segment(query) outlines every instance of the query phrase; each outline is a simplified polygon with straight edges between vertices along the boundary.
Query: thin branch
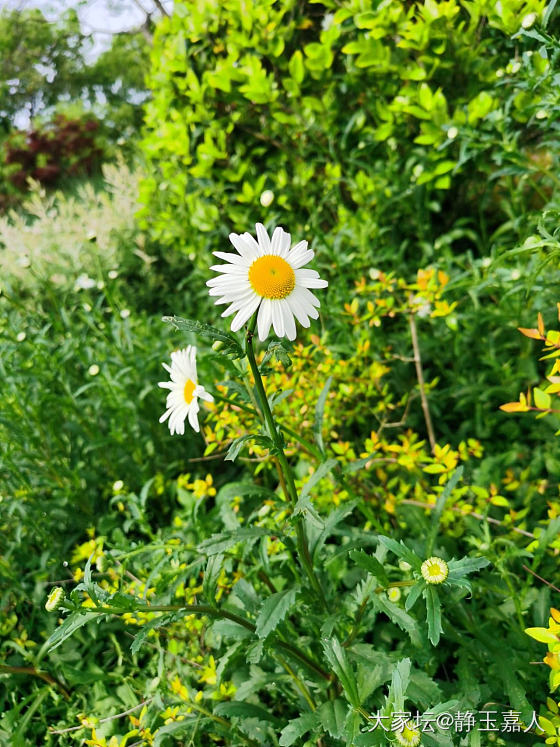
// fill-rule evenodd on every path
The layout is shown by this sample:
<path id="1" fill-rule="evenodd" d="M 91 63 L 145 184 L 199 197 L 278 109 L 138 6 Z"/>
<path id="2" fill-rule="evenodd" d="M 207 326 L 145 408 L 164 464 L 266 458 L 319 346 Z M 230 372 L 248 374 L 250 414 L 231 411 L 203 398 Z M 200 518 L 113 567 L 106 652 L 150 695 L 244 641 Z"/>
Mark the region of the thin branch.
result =
<path id="1" fill-rule="evenodd" d="M 542 582 L 554 590 L 560 593 L 560 588 L 559 588 L 555 586 L 539 575 L 527 566 L 523 564 L 522 567 L 528 572 L 534 576 Z"/>
<path id="2" fill-rule="evenodd" d="M 97 723 L 106 723 L 128 715 L 132 713 L 147 704 L 151 702 L 154 698 L 149 698 L 123 712 L 99 720 Z M 53 730 L 49 729 L 49 734 L 62 734 L 77 731 L 87 727 L 81 724 L 80 726 L 72 727 L 60 730 Z"/>
<path id="3" fill-rule="evenodd" d="M 428 434 L 428 437 L 432 452 L 434 451 L 436 441 L 435 440 L 434 432 L 428 402 L 426 396 L 422 364 L 414 315 L 410 315 L 409 319 L 409 323 L 414 354 L 414 359 L 416 370 L 423 412 Z"/>
<path id="4" fill-rule="evenodd" d="M 47 673 L 36 669 L 34 667 L 14 666 L 10 665 L 0 664 L 0 673 L 11 674 L 26 674 L 40 678 L 49 684 L 59 689 L 67 700 L 70 698 L 70 694 L 62 684 L 58 680 Z"/>
<path id="5" fill-rule="evenodd" d="M 471 516 L 477 519 L 486 521 L 489 523 L 505 528 L 511 528 L 512 531 L 534 539 L 536 538 L 533 533 L 514 527 L 507 527 L 500 521 L 491 517 L 485 516 L 479 513 L 471 511 L 465 515 L 460 507 L 451 506 L 451 510 L 464 516 Z M 436 506 L 432 504 L 422 502 L 409 499 L 403 499 L 400 503 L 408 505 L 411 505 L 427 509 L 434 510 Z"/>

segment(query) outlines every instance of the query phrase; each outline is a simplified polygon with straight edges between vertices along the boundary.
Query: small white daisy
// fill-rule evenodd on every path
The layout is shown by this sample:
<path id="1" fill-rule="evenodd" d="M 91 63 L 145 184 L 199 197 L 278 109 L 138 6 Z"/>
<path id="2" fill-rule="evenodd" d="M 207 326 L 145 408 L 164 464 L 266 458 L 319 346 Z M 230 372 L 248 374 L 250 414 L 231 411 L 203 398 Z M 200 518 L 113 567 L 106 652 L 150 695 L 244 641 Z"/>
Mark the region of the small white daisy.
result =
<path id="1" fill-rule="evenodd" d="M 214 399 L 204 388 L 197 383 L 196 359 L 196 346 L 187 346 L 187 348 L 171 353 L 171 367 L 165 363 L 161 364 L 170 373 L 171 381 L 159 382 L 159 386 L 170 390 L 167 396 L 166 407 L 167 409 L 158 422 L 162 423 L 169 417 L 168 423 L 171 435 L 175 433 L 183 435 L 185 431 L 184 423 L 187 417 L 192 428 L 197 432 L 199 431 L 198 415 L 199 409 L 198 398 L 210 402 Z"/>
<path id="2" fill-rule="evenodd" d="M 314 270 L 302 268 L 314 258 L 314 252 L 307 248 L 307 241 L 301 241 L 291 248 L 291 237 L 281 227 L 277 227 L 270 238 L 264 226 L 257 222 L 256 227 L 257 241 L 248 232 L 241 235 L 231 233 L 229 238 L 238 253 L 214 252 L 218 258 L 225 260 L 229 264 L 215 265 L 210 268 L 221 274 L 207 282 L 211 296 L 218 296 L 215 304 L 230 304 L 223 313 L 223 317 L 236 313 L 231 325 L 232 332 L 238 331 L 258 309 L 257 325 L 259 340 L 265 340 L 272 325 L 277 336 L 294 340 L 296 336 L 295 318 L 303 327 L 309 327 L 310 319 L 317 319 L 320 302 L 309 289 L 326 287 L 328 283 Z"/>
<path id="3" fill-rule="evenodd" d="M 442 584 L 447 578 L 449 571 L 447 563 L 443 559 L 433 556 L 423 562 L 421 568 L 421 574 L 427 584 Z"/>

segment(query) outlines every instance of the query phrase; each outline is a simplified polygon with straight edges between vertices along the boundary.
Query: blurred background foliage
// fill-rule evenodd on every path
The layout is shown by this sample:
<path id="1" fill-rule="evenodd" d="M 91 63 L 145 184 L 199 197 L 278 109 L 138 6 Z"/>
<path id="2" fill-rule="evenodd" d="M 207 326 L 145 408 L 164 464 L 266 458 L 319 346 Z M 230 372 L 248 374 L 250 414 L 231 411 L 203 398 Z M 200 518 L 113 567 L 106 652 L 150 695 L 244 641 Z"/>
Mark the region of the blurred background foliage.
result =
<path id="1" fill-rule="evenodd" d="M 443 481 L 462 462 L 466 472 L 441 520 L 449 555 L 480 549 L 494 564 L 477 593 L 474 627 L 456 614 L 454 637 L 419 664 L 438 692 L 454 697 L 454 669 L 474 707 L 518 693 L 537 707 L 546 703 L 548 668 L 528 664 L 543 657 L 543 646 L 523 636 L 523 625 L 545 626 L 552 590 L 524 569 L 558 584 L 558 417 L 509 416 L 498 409 L 544 375 L 534 342 L 517 334 L 516 327 L 533 327 L 538 312 L 554 328 L 558 297 L 560 112 L 558 10 L 541 0 L 448 0 L 441 2 L 176 0 L 171 14 L 155 12 L 136 33 L 118 34 L 97 60 L 86 60 L 88 41 L 73 11 L 47 23 L 40 10 L 0 11 L 0 145 L 1 387 L 0 398 L 0 678 L 10 685 L 0 692 L 0 739 L 11 745 L 99 743 L 126 732 L 122 720 L 95 721 L 147 702 L 148 711 L 134 711 L 137 744 L 171 744 L 179 712 L 247 694 L 287 720 L 295 706 L 261 694 L 271 680 L 254 665 L 235 679 L 226 664 L 215 674 L 222 638 L 199 623 L 172 622 L 133 657 L 122 641 L 135 621 L 114 621 L 110 630 L 92 624 L 44 660 L 37 653 L 57 622 L 43 610 L 46 594 L 56 580 L 69 589 L 94 551 L 99 577 L 111 590 L 125 581 L 136 595 L 152 587 L 188 601 L 198 594 L 199 568 L 189 575 L 178 542 L 196 542 L 262 509 L 262 526 L 280 521 L 275 504 L 230 486 L 244 480 L 243 461 L 227 468 L 219 456 L 247 425 L 241 409 L 215 405 L 207 415 L 202 434 L 173 438 L 157 421 L 162 409 L 160 362 L 186 339 L 160 323 L 161 316 L 175 313 L 219 324 L 205 287 L 214 250 L 228 250 L 227 233 L 250 231 L 257 220 L 284 227 L 316 251 L 315 266 L 329 282 L 319 323 L 300 334 L 292 369 L 271 375 L 275 388 L 294 390 L 278 410 L 293 430 L 313 431 L 313 409 L 328 376 L 333 378 L 325 409 L 326 449 L 347 464 L 375 453 L 378 461 L 352 479 L 366 512 L 352 524 L 370 532 L 372 516 L 383 530 L 419 543 Z M 325 478 L 317 487 L 317 507 L 324 514 L 349 500 L 349 492 Z M 419 391 L 411 324 L 416 328 L 436 447 L 432 450 Z M 499 633 L 511 648 L 507 672 L 493 659 L 489 639 Z M 200 362 L 200 379 L 217 385 L 223 376 L 210 350 Z M 222 594 L 230 594 L 241 572 L 242 550 L 233 551 Z M 377 637 L 389 651 L 403 645 L 397 627 L 386 621 Z M 213 719 L 217 744 L 247 744 L 242 729 L 227 737 Z M 308 454 L 291 453 L 302 482 L 313 466 Z M 257 478 L 263 491 L 275 492 L 275 474 L 262 467 Z M 342 564 L 333 566 L 351 589 L 357 578 Z M 48 729 L 81 725 L 82 729 L 49 736 Z M 17 124 L 22 110 L 32 118 L 26 129 Z M 262 459 L 257 448 L 245 459 Z"/>

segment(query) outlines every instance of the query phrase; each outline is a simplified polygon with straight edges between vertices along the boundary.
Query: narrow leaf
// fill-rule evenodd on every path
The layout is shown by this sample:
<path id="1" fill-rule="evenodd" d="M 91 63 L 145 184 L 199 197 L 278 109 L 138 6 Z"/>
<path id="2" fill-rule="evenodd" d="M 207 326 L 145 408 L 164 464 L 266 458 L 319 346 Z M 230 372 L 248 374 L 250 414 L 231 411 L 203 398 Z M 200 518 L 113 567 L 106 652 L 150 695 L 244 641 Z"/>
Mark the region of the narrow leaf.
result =
<path id="1" fill-rule="evenodd" d="M 382 586 L 387 586 L 389 583 L 387 575 L 383 566 L 375 556 L 369 555 L 360 550 L 352 550 L 349 554 L 350 557 L 357 565 L 371 573 L 379 582 Z"/>
<path id="2" fill-rule="evenodd" d="M 256 622 L 256 633 L 260 638 L 264 638 L 272 632 L 284 619 L 289 611 L 295 603 L 297 595 L 299 591 L 299 587 L 295 588 L 273 594 L 264 601 L 260 612 Z"/>
<path id="3" fill-rule="evenodd" d="M 332 638 L 323 640 L 322 642 L 325 655 L 332 669 L 340 681 L 344 690 L 344 694 L 349 702 L 356 708 L 360 706 L 360 701 L 358 693 L 357 684 L 355 676 L 345 650 L 337 638 L 333 637 Z"/>
<path id="4" fill-rule="evenodd" d="M 320 394 L 316 404 L 313 431 L 315 441 L 321 452 L 324 452 L 324 445 L 322 433 L 324 414 L 324 410 L 327 398 L 332 381 L 332 376 L 329 376 L 326 381 Z"/>
<path id="5" fill-rule="evenodd" d="M 452 491 L 463 474 L 463 466 L 460 466 L 454 471 L 437 501 L 436 506 L 432 514 L 431 526 L 426 545 L 426 556 L 428 557 L 432 555 L 433 548 L 439 527 L 441 516 L 447 501 Z"/>
<path id="6" fill-rule="evenodd" d="M 423 595 L 426 601 L 427 613 L 428 637 L 433 645 L 437 646 L 440 640 L 440 636 L 443 631 L 441 624 L 441 606 L 439 596 L 433 586 L 427 586 L 424 590 Z"/>
<path id="7" fill-rule="evenodd" d="M 177 329 L 191 332 L 211 340 L 214 342 L 219 341 L 224 345 L 223 352 L 233 358 L 240 358 L 244 356 L 243 350 L 237 339 L 231 334 L 220 330 L 207 324 L 197 321 L 174 316 L 167 316 L 162 318 L 163 322 L 170 323 Z"/>

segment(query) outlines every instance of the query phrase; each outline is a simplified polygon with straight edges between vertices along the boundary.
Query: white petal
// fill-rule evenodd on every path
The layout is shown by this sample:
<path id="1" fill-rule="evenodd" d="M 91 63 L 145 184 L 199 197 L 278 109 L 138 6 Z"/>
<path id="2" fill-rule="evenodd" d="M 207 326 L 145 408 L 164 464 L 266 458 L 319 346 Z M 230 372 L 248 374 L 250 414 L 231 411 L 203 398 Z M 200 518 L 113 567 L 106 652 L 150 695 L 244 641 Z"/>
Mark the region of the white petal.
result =
<path id="1" fill-rule="evenodd" d="M 231 326 L 231 330 L 234 332 L 238 331 L 252 315 L 256 310 L 261 300 L 261 298 L 255 293 L 253 298 L 242 306 L 233 320 Z"/>
<path id="2" fill-rule="evenodd" d="M 296 279 L 296 284 L 305 288 L 323 288 L 328 286 L 328 282 L 320 278 L 318 273 L 316 271 L 303 269 L 300 269 L 295 271 Z"/>
<path id="3" fill-rule="evenodd" d="M 231 242 L 243 258 L 247 261 L 252 261 L 259 256 L 258 247 L 255 249 L 255 242 L 249 234 L 245 234 L 242 236 L 232 233 L 228 236 Z"/>
<path id="4" fill-rule="evenodd" d="M 213 396 L 208 392 L 203 387 L 198 385 L 195 390 L 194 395 L 205 401 L 209 402 L 213 402 L 214 400 Z"/>
<path id="5" fill-rule="evenodd" d="M 221 252 L 216 251 L 212 253 L 220 259 L 224 260 L 237 266 L 248 266 L 248 263 L 246 259 L 238 254 Z"/>
<path id="6" fill-rule="evenodd" d="M 158 386 L 165 389 L 173 389 L 175 385 L 173 382 L 160 382 L 159 381 Z"/>
<path id="7" fill-rule="evenodd" d="M 212 278 L 206 282 L 206 285 L 211 288 L 217 287 L 224 288 L 246 287 L 249 281 L 241 276 L 241 277 L 229 275 L 219 275 L 219 276 Z"/>
<path id="8" fill-rule="evenodd" d="M 288 252 L 287 259 L 293 268 L 298 269 L 313 259 L 314 255 L 314 251 L 306 249 L 308 242 L 304 240 L 295 245 L 289 253 Z"/>
<path id="9" fill-rule="evenodd" d="M 293 292 L 293 293 L 297 292 L 298 300 L 301 299 L 304 303 L 308 304 L 313 307 L 313 306 L 320 307 L 320 302 L 314 294 L 306 288 L 296 285 L 296 287 Z"/>
<path id="10" fill-rule="evenodd" d="M 247 276 L 248 272 L 248 267 L 245 265 L 242 266 L 230 264 L 220 264 L 218 265 L 213 265 L 209 268 L 213 271 L 225 274 L 226 275 L 238 275 Z"/>
<path id="11" fill-rule="evenodd" d="M 283 300 L 279 302 L 280 309 L 283 317 L 284 326 L 286 337 L 290 340 L 294 340 L 297 334 L 294 316 L 288 303 L 287 299 L 283 299 Z"/>
<path id="12" fill-rule="evenodd" d="M 172 411 L 172 409 L 170 408 L 168 409 L 167 409 L 161 417 L 160 416 L 159 422 L 162 423 L 169 417 Z"/>
<path id="13" fill-rule="evenodd" d="M 284 230 L 280 227 L 276 227 L 272 235 L 270 253 L 273 255 L 280 255 L 283 243 L 283 236 Z"/>
<path id="14" fill-rule="evenodd" d="M 286 299 L 292 312 L 302 326 L 306 328 L 310 326 L 310 321 L 307 314 L 305 310 L 305 306 L 299 301 L 294 291 Z"/>
<path id="15" fill-rule="evenodd" d="M 193 429 L 197 432 L 200 430 L 198 420 L 197 413 L 198 415 L 199 407 L 197 401 L 194 399 L 188 411 L 188 417 L 189 423 Z"/>
<path id="16" fill-rule="evenodd" d="M 259 309 L 257 325 L 258 325 L 258 334 L 260 341 L 264 341 L 268 335 L 272 321 L 272 306 L 271 299 L 264 298 Z"/>
<path id="17" fill-rule="evenodd" d="M 281 309 L 281 305 L 278 301 L 272 300 L 272 321 L 275 333 L 279 337 L 283 337 L 285 332 L 284 325 L 283 317 Z"/>
<path id="18" fill-rule="evenodd" d="M 271 254 L 271 246 L 269 237 L 267 232 L 263 224 L 257 222 L 256 226 L 256 230 L 259 246 L 261 250 L 261 254 Z"/>
<path id="19" fill-rule="evenodd" d="M 282 257 L 286 259 L 288 257 L 291 244 L 291 238 L 290 234 L 284 231 L 282 238 L 282 245 L 279 254 Z"/>

